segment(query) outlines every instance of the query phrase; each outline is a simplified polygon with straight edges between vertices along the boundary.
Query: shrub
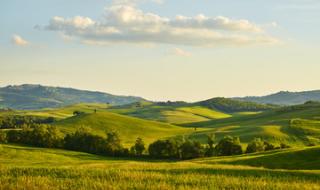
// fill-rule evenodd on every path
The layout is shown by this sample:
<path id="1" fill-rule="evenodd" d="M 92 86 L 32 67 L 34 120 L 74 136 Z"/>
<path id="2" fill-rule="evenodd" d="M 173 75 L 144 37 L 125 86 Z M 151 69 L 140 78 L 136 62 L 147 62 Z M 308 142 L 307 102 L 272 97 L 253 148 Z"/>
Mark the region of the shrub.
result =
<path id="1" fill-rule="evenodd" d="M 0 131 L 0 143 L 7 143 L 7 135 L 4 131 Z"/>
<path id="2" fill-rule="evenodd" d="M 199 142 L 195 141 L 190 141 L 188 140 L 182 144 L 180 148 L 181 150 L 181 158 L 184 159 L 189 159 L 203 157 L 204 155 L 204 150 Z"/>
<path id="3" fill-rule="evenodd" d="M 134 155 L 141 156 L 143 152 L 145 149 L 145 145 L 142 139 L 141 138 L 137 138 L 137 139 L 134 146 L 130 149 L 132 149 L 132 152 Z"/>
<path id="4" fill-rule="evenodd" d="M 261 152 L 265 150 L 265 145 L 263 141 L 259 138 L 255 138 L 253 141 L 248 144 L 246 151 L 246 153 L 248 153 Z"/>
<path id="5" fill-rule="evenodd" d="M 149 150 L 149 155 L 155 158 L 180 158 L 179 145 L 179 144 L 177 141 L 173 140 L 158 140 L 149 145 L 148 152 Z"/>
<path id="6" fill-rule="evenodd" d="M 241 154 L 243 153 L 242 148 L 240 143 L 240 139 L 237 137 L 232 137 L 228 136 L 219 141 L 219 142 L 215 148 L 216 151 L 219 156 L 237 155 Z"/>

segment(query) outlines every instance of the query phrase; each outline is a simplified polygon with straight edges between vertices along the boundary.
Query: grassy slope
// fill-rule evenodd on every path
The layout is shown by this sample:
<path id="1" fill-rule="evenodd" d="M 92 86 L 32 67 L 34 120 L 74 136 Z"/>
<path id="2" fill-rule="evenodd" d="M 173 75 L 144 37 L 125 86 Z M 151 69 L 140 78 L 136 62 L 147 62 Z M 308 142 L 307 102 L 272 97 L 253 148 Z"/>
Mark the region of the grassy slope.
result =
<path id="1" fill-rule="evenodd" d="M 190 123 L 194 122 L 207 121 L 211 119 L 218 119 L 230 117 L 230 115 L 213 109 L 209 109 L 204 107 L 185 104 L 181 105 L 158 105 L 148 103 L 150 104 L 140 104 L 138 107 L 134 104 L 129 105 L 116 108 L 110 109 L 110 111 L 117 113 L 128 115 L 141 118 L 150 120 L 154 120 L 164 122 L 175 124 L 179 124 Z"/>
<path id="2" fill-rule="evenodd" d="M 285 108 L 281 108 L 273 111 L 269 111 L 258 114 L 252 115 L 235 116 L 230 118 L 188 124 L 185 126 L 193 126 L 211 128 L 211 130 L 204 132 L 198 132 L 192 136 L 200 140 L 205 140 L 205 135 L 209 132 L 215 133 L 218 139 L 222 138 L 226 135 L 240 136 L 241 140 L 244 142 L 248 142 L 257 136 L 275 143 L 282 143 L 280 142 L 288 143 L 294 146 L 300 146 L 307 145 L 311 143 L 318 144 L 320 143 L 320 104 L 316 104 L 312 105 L 303 105 Z"/>
<path id="3" fill-rule="evenodd" d="M 120 135 L 121 139 L 123 139 L 124 144 L 132 144 L 137 137 L 141 137 L 148 144 L 155 140 L 162 138 L 174 136 L 192 132 L 192 129 L 184 128 L 176 126 L 169 124 L 158 122 L 145 120 L 137 118 L 121 115 L 115 113 L 111 113 L 106 111 L 99 111 L 96 113 L 89 113 L 78 116 L 68 118 L 60 121 L 54 124 L 62 129 L 67 132 L 76 130 L 78 127 L 85 126 L 92 128 L 95 133 L 104 135 L 106 131 L 117 131 Z"/>
<path id="4" fill-rule="evenodd" d="M 15 189 L 100 189 L 255 189 L 320 189 L 320 170 L 308 171 L 271 170 L 244 166 L 238 166 L 222 164 L 204 163 L 208 160 L 195 160 L 180 162 L 114 159 L 76 152 L 61 150 L 34 148 L 10 145 L 0 145 L 0 189 L 4 189 L 8 190 Z M 296 157 L 292 156 L 289 161 L 294 165 Z"/>
<path id="5" fill-rule="evenodd" d="M 213 164 L 222 164 L 243 165 L 261 167 L 272 169 L 281 169 L 304 170 L 320 170 L 320 162 L 318 158 L 320 157 L 320 146 L 316 146 L 318 147 L 298 148 L 283 150 L 271 151 L 260 153 L 251 154 L 236 156 L 207 158 L 203 159 L 199 159 L 196 161 L 200 163 Z"/>

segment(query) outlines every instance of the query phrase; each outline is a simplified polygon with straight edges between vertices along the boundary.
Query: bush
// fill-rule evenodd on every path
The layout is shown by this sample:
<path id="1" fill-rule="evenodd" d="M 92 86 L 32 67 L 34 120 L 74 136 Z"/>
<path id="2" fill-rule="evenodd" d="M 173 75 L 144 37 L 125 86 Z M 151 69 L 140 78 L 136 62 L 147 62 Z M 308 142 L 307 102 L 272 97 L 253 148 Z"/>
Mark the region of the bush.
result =
<path id="1" fill-rule="evenodd" d="M 156 158 L 180 158 L 179 145 L 179 144 L 177 141 L 173 140 L 158 140 L 151 144 L 150 144 L 148 149 L 149 153 L 150 156 Z"/>
<path id="2" fill-rule="evenodd" d="M 219 142 L 215 148 L 216 151 L 219 156 L 225 156 L 234 155 L 238 155 L 243 153 L 242 148 L 240 143 L 240 139 L 237 137 L 232 137 L 228 136 L 219 141 Z"/>
<path id="3" fill-rule="evenodd" d="M 4 131 L 0 131 L 0 143 L 7 143 L 7 135 Z"/>
<path id="4" fill-rule="evenodd" d="M 188 140 L 182 144 L 180 148 L 181 150 L 181 158 L 184 159 L 189 159 L 203 157 L 204 155 L 204 150 L 199 142 L 195 141 L 190 141 Z"/>
<path id="5" fill-rule="evenodd" d="M 264 147 L 265 151 L 274 150 L 276 149 L 275 145 L 272 144 L 266 141 L 264 141 Z"/>
<path id="6" fill-rule="evenodd" d="M 284 143 L 281 143 L 280 146 L 281 149 L 291 148 L 292 147 Z"/>
<path id="7" fill-rule="evenodd" d="M 132 148 L 131 146 L 131 151 L 133 155 L 141 156 L 143 152 L 145 149 L 145 145 L 142 139 L 141 138 L 137 138 L 137 139 L 134 146 Z"/>
<path id="8" fill-rule="evenodd" d="M 248 153 L 261 152 L 265 150 L 265 143 L 259 138 L 255 138 L 253 141 L 248 144 L 246 151 L 246 153 Z"/>

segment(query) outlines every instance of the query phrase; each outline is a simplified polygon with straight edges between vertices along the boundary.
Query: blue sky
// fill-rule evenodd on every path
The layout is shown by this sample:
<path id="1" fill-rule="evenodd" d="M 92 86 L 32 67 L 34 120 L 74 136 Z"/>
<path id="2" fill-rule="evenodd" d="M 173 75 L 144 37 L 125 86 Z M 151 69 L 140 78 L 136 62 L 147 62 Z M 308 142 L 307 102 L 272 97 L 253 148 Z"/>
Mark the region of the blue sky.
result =
<path id="1" fill-rule="evenodd" d="M 320 2 L 316 0 L 242 0 L 227 0 L 223 1 L 211 0 L 117 0 L 113 1 L 99 0 L 27 0 L 1 0 L 0 8 L 0 85 L 31 83 L 104 91 L 109 93 L 141 96 L 153 100 L 179 100 L 194 101 L 219 96 L 234 96 L 261 95 L 283 90 L 299 91 L 303 90 L 320 89 L 319 82 L 320 59 L 319 55 L 320 45 Z"/>

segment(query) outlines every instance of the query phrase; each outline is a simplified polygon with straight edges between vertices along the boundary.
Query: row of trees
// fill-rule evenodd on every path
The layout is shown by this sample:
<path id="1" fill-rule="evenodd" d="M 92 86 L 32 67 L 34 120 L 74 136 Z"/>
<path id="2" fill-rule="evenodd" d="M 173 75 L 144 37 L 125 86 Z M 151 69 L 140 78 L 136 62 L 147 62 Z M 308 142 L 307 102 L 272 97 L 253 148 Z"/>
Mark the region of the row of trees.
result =
<path id="1" fill-rule="evenodd" d="M 142 156 L 146 150 L 145 144 L 141 138 L 137 138 L 136 142 L 130 149 L 124 148 L 117 132 L 107 132 L 105 137 L 93 134 L 90 129 L 82 127 L 73 133 L 65 135 L 58 129 L 54 126 L 42 125 L 38 125 L 33 128 L 25 128 L 21 130 L 11 130 L 5 133 L 0 131 L 0 142 L 21 143 L 39 147 L 58 148 L 85 152 L 102 155 L 118 157 L 121 156 Z M 245 151 L 243 151 L 240 140 L 238 137 L 227 136 L 215 144 L 215 138 L 213 134 L 208 135 L 206 147 L 197 141 L 172 139 L 164 140 L 158 140 L 149 145 L 148 149 L 149 156 L 154 158 L 179 159 L 189 159 L 201 157 L 237 155 L 247 153 L 259 152 L 281 148 L 288 148 L 288 146 L 282 143 L 280 147 L 276 147 L 270 143 L 263 141 L 259 138 L 254 139 L 253 141 L 249 143 Z"/>
<path id="2" fill-rule="evenodd" d="M 96 154 L 112 156 L 129 156 L 129 150 L 123 147 L 120 140 L 119 135 L 115 132 L 107 132 L 105 137 L 93 134 L 89 128 L 82 127 L 73 133 L 65 135 L 57 128 L 53 126 L 43 125 L 37 125 L 32 128 L 24 128 L 21 130 L 11 130 L 5 133 L 0 133 L 0 142 L 20 143 L 39 147 L 56 148 L 61 148 L 71 150 L 86 152 Z"/>
<path id="3" fill-rule="evenodd" d="M 12 116 L 0 117 L 0 129 L 11 129 L 22 128 L 27 126 L 31 126 L 39 124 L 49 124 L 54 122 L 55 120 L 56 119 L 52 117 L 42 118 L 44 117 L 28 116 L 23 116 L 16 115 Z"/>

